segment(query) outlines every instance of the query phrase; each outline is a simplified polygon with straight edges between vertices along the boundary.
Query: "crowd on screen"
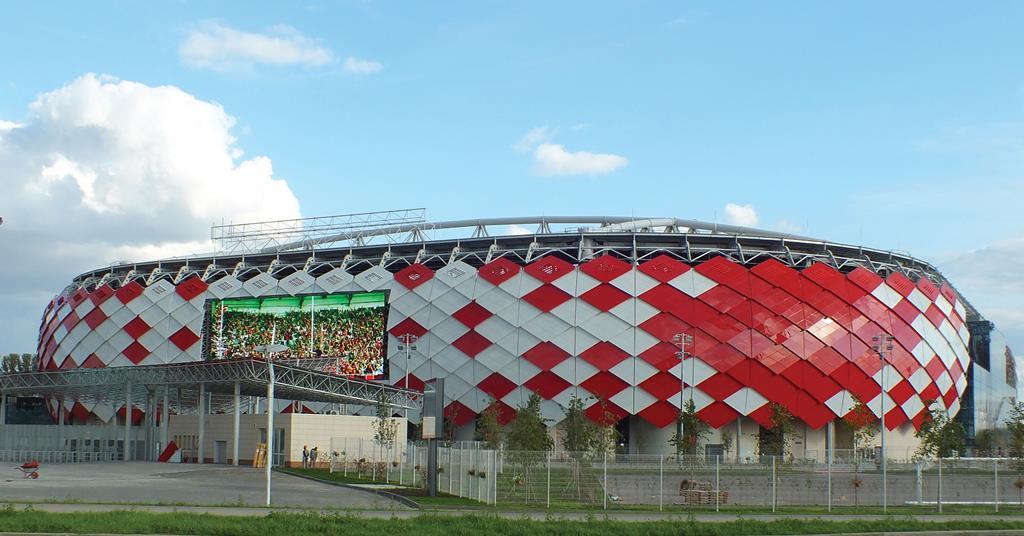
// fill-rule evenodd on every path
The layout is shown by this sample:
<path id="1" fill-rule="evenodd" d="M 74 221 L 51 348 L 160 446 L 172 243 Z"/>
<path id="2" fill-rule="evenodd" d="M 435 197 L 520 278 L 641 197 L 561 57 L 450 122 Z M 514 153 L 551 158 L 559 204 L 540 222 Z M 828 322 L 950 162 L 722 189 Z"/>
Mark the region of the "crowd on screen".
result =
<path id="1" fill-rule="evenodd" d="M 340 357 L 338 374 L 351 375 L 373 374 L 383 369 L 384 308 L 317 309 L 313 320 L 308 312 L 297 311 L 279 314 L 232 311 L 223 311 L 223 325 L 221 326 L 221 311 L 213 309 L 210 351 L 214 358 L 237 358 L 255 355 L 257 346 L 270 344 L 276 329 L 276 342 L 284 344 L 288 349 L 275 355 L 276 359 L 288 359 L 314 357 Z"/>

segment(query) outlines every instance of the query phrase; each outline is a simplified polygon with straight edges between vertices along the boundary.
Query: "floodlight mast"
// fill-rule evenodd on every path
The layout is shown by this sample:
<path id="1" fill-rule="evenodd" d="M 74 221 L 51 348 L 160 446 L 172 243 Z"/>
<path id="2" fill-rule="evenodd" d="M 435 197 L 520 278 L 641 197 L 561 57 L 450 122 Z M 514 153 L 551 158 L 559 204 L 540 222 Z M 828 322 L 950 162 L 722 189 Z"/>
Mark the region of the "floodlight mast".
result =
<path id="1" fill-rule="evenodd" d="M 881 495 L 883 512 L 887 511 L 887 484 L 886 441 L 885 410 L 886 382 L 886 355 L 891 353 L 894 348 L 892 343 L 894 339 L 893 336 L 883 333 L 872 337 L 873 344 L 872 349 L 879 354 L 881 366 L 881 376 L 880 380 L 881 392 L 879 399 L 880 405 L 880 451 L 882 478 Z"/>

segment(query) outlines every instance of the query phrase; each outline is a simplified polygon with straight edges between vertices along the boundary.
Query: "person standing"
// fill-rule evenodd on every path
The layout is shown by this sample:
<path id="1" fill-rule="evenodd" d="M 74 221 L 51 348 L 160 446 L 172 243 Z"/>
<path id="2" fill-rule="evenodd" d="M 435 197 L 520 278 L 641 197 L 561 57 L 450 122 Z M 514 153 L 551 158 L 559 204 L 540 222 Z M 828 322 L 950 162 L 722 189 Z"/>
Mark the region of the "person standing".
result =
<path id="1" fill-rule="evenodd" d="M 308 448 L 308 445 L 304 445 L 302 453 L 302 458 L 303 468 L 309 468 L 310 452 Z"/>
<path id="2" fill-rule="evenodd" d="M 314 446 L 310 452 L 310 467 L 315 469 L 318 456 L 318 447 Z"/>

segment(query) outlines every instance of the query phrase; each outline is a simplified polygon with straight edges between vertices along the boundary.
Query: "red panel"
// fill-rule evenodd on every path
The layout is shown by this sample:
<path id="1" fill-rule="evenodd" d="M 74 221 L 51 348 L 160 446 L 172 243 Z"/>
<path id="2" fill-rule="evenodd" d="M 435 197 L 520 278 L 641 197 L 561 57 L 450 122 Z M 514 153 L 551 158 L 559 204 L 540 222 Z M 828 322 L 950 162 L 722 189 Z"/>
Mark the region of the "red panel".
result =
<path id="1" fill-rule="evenodd" d="M 720 372 L 728 371 L 748 358 L 731 346 L 725 343 L 721 343 L 710 349 L 702 352 L 697 356 L 703 361 Z"/>
<path id="2" fill-rule="evenodd" d="M 140 317 L 136 317 L 123 327 L 123 331 L 136 340 L 150 330 L 152 328 Z"/>
<path id="3" fill-rule="evenodd" d="M 744 386 L 730 376 L 726 374 L 719 373 L 714 375 L 702 382 L 698 385 L 699 389 L 707 394 L 715 400 L 724 400 Z"/>
<path id="4" fill-rule="evenodd" d="M 407 375 L 402 375 L 394 385 L 399 387 L 406 388 L 417 391 L 422 392 L 424 391 L 425 383 L 415 375 L 411 373 Z M 406 377 L 408 377 L 408 386 L 406 386 Z"/>
<path id="5" fill-rule="evenodd" d="M 937 386 L 933 383 L 929 383 L 922 391 L 919 396 L 923 402 L 927 405 L 939 399 L 941 395 L 941 393 Z"/>
<path id="6" fill-rule="evenodd" d="M 493 344 L 493 343 L 472 329 L 454 341 L 452 345 L 466 355 L 472 358 Z"/>
<path id="7" fill-rule="evenodd" d="M 639 357 L 656 368 L 661 371 L 667 371 L 679 363 L 681 359 L 675 354 L 680 350 L 672 344 L 664 342 L 659 343 L 644 351 Z"/>
<path id="8" fill-rule="evenodd" d="M 772 371 L 783 371 L 789 369 L 793 365 L 799 362 L 807 363 L 783 346 L 773 346 L 754 356 L 757 360 Z"/>
<path id="9" fill-rule="evenodd" d="M 759 333 L 751 329 L 747 329 L 738 333 L 729 340 L 729 344 L 745 355 L 752 358 L 761 354 L 774 347 L 774 344 L 768 339 Z"/>
<path id="10" fill-rule="evenodd" d="M 894 272 L 887 277 L 886 283 L 904 297 L 908 296 L 916 286 L 915 284 L 902 274 L 897 272 Z"/>
<path id="11" fill-rule="evenodd" d="M 104 368 L 106 365 L 94 354 L 90 354 L 86 360 L 80 365 L 80 368 Z"/>
<path id="12" fill-rule="evenodd" d="M 929 374 L 933 381 L 938 379 L 946 370 L 944 364 L 938 356 L 934 356 L 927 364 L 925 367 L 926 370 Z"/>
<path id="13" fill-rule="evenodd" d="M 598 369 L 604 371 L 609 370 L 628 357 L 628 354 L 613 344 L 605 341 L 602 341 L 595 344 L 580 354 L 580 357 Z M 678 357 L 676 361 L 678 364 Z"/>
<path id="14" fill-rule="evenodd" d="M 958 299 L 956 293 L 952 287 L 947 283 L 943 283 L 940 289 L 940 293 L 944 296 L 951 305 L 956 303 Z"/>
<path id="15" fill-rule="evenodd" d="M 665 284 L 688 271 L 690 267 L 682 262 L 668 255 L 663 254 L 639 265 L 638 270 L 647 275 Z"/>
<path id="16" fill-rule="evenodd" d="M 601 284 L 582 294 L 580 298 L 602 311 L 607 312 L 612 308 L 629 299 L 629 295 L 621 290 L 611 285 L 605 284 Z"/>
<path id="17" fill-rule="evenodd" d="M 669 285 L 661 284 L 640 295 L 639 298 L 659 310 L 665 312 L 670 312 L 680 319 L 684 316 L 683 312 L 694 300 L 684 293 Z"/>
<path id="18" fill-rule="evenodd" d="M 546 341 L 538 344 L 522 354 L 522 357 L 542 370 L 549 370 L 562 362 L 571 355 L 552 343 Z"/>
<path id="19" fill-rule="evenodd" d="M 491 411 L 492 407 L 496 414 L 498 425 L 505 426 L 512 422 L 516 418 L 517 414 L 516 410 L 507 404 L 499 400 L 498 400 L 491 403 L 484 411 Z"/>
<path id="20" fill-rule="evenodd" d="M 90 329 L 94 330 L 108 318 L 101 308 L 96 307 L 85 316 L 84 320 Z"/>
<path id="21" fill-rule="evenodd" d="M 917 288 L 929 298 L 933 302 L 937 299 L 940 294 L 940 290 L 936 285 L 926 278 L 922 277 L 917 282 Z"/>
<path id="22" fill-rule="evenodd" d="M 659 428 L 663 428 L 676 421 L 678 411 L 674 406 L 660 399 L 638 413 L 639 416 Z"/>
<path id="23" fill-rule="evenodd" d="M 774 426 L 771 416 L 772 413 L 771 408 L 771 404 L 764 404 L 759 408 L 751 412 L 748 417 L 758 423 L 759 425 L 769 429 Z"/>
<path id="24" fill-rule="evenodd" d="M 860 287 L 869 293 L 876 289 L 882 282 L 882 278 L 873 272 L 862 267 L 858 267 L 847 274 L 847 278 L 852 282 Z"/>
<path id="25" fill-rule="evenodd" d="M 775 259 L 769 259 L 761 263 L 751 269 L 751 273 L 764 280 L 778 287 L 796 283 L 800 279 L 800 275 L 797 271 Z"/>
<path id="26" fill-rule="evenodd" d="M 127 284 L 119 288 L 115 293 L 116 296 L 122 303 L 127 304 L 142 294 L 144 288 L 136 281 L 132 281 Z"/>
<path id="27" fill-rule="evenodd" d="M 682 386 L 679 378 L 666 372 L 658 372 L 640 384 L 639 386 L 657 399 L 661 401 L 667 400 L 680 392 Z"/>
<path id="28" fill-rule="evenodd" d="M 141 425 L 143 419 L 145 415 L 143 411 L 136 407 L 133 407 L 131 415 L 132 425 L 134 426 Z M 125 416 L 125 407 L 123 406 L 117 410 L 117 417 L 123 420 Z"/>
<path id="29" fill-rule="evenodd" d="M 885 425 L 888 430 L 893 430 L 909 420 L 909 419 L 903 410 L 899 407 L 896 407 L 886 412 L 885 417 Z"/>
<path id="30" fill-rule="evenodd" d="M 881 392 L 880 387 L 874 379 L 865 374 L 861 369 L 851 363 L 848 363 L 839 369 L 848 375 L 844 382 L 834 372 L 832 376 L 837 379 L 844 388 L 866 403 L 874 399 Z"/>
<path id="31" fill-rule="evenodd" d="M 818 350 L 807 357 L 808 361 L 823 373 L 829 375 L 846 362 L 845 358 L 833 349 L 829 347 L 823 347 Z"/>
<path id="32" fill-rule="evenodd" d="M 91 301 L 97 306 L 103 303 L 110 298 L 114 296 L 115 292 L 109 285 L 105 285 L 94 290 L 89 296 Z"/>
<path id="33" fill-rule="evenodd" d="M 61 322 L 65 329 L 70 332 L 78 323 L 80 319 L 76 312 L 73 309 Z"/>
<path id="34" fill-rule="evenodd" d="M 630 271 L 632 267 L 630 263 L 624 261 L 614 256 L 606 254 L 599 257 L 593 260 L 580 265 L 580 271 L 604 283 L 608 283 L 613 280 Z"/>
<path id="35" fill-rule="evenodd" d="M 425 266 L 419 263 L 414 263 L 395 273 L 394 280 L 409 289 L 413 289 L 427 282 L 434 276 L 434 272 Z"/>
<path id="36" fill-rule="evenodd" d="M 91 414 L 91 412 L 87 409 L 80 403 L 76 401 L 73 405 L 71 409 L 70 413 L 72 417 L 76 422 L 83 423 L 88 419 Z"/>
<path id="37" fill-rule="evenodd" d="M 890 387 L 888 393 L 890 397 L 897 404 L 901 405 L 914 394 L 914 389 L 908 381 L 904 380 Z"/>
<path id="38" fill-rule="evenodd" d="M 783 342 L 784 346 L 798 356 L 805 359 L 816 353 L 826 346 L 817 338 L 806 332 L 801 331 L 794 333 L 792 337 Z"/>
<path id="39" fill-rule="evenodd" d="M 665 342 L 672 341 L 675 335 L 681 333 L 689 333 L 692 329 L 691 325 L 680 320 L 676 317 L 667 313 L 660 313 L 642 323 L 639 327 L 659 340 Z"/>
<path id="40" fill-rule="evenodd" d="M 957 387 L 953 386 L 941 397 L 946 407 L 948 407 L 953 404 L 953 403 L 957 398 L 957 393 L 956 388 Z"/>
<path id="41" fill-rule="evenodd" d="M 584 388 L 588 391 L 596 395 L 601 399 L 606 400 L 628 387 L 628 384 L 621 379 L 607 371 L 600 371 L 581 383 L 580 386 Z"/>
<path id="42" fill-rule="evenodd" d="M 936 305 L 932 304 L 928 308 L 924 314 L 933 325 L 937 328 L 939 328 L 946 317 Z"/>
<path id="43" fill-rule="evenodd" d="M 744 305 L 747 301 L 745 297 L 728 287 L 723 285 L 719 285 L 701 294 L 698 299 L 709 305 L 720 312 L 726 312 L 740 305 Z M 746 316 L 749 320 L 749 311 Z"/>
<path id="44" fill-rule="evenodd" d="M 735 420 L 740 414 L 723 402 L 717 401 L 697 412 L 697 416 L 713 428 L 719 428 Z"/>
<path id="45" fill-rule="evenodd" d="M 455 312 L 452 316 L 457 320 L 466 326 L 471 329 L 475 327 L 492 316 L 494 314 L 474 301 L 471 302 Z"/>
<path id="46" fill-rule="evenodd" d="M 542 285 L 524 296 L 523 299 L 535 307 L 544 312 L 548 312 L 571 298 L 570 295 L 551 285 Z"/>
<path id="47" fill-rule="evenodd" d="M 571 384 L 557 375 L 547 370 L 544 370 L 525 382 L 524 386 L 546 399 L 552 399 L 571 385 Z"/>
<path id="48" fill-rule="evenodd" d="M 72 294 L 69 300 L 72 308 L 77 308 L 77 306 L 84 302 L 89 297 L 89 293 L 83 288 L 79 288 Z"/>
<path id="49" fill-rule="evenodd" d="M 584 413 L 590 419 L 595 422 L 605 425 L 612 425 L 629 415 L 628 412 L 610 401 L 604 400 L 596 403 L 587 408 Z"/>
<path id="50" fill-rule="evenodd" d="M 175 290 L 184 300 L 189 301 L 205 292 L 207 290 L 208 286 L 201 278 L 194 276 L 176 286 Z"/>
<path id="51" fill-rule="evenodd" d="M 407 334 L 419 337 L 423 336 L 427 331 L 426 329 L 411 318 L 406 318 L 389 330 L 389 333 L 396 337 L 400 337 Z"/>
<path id="52" fill-rule="evenodd" d="M 925 421 L 926 421 L 930 418 L 930 414 L 928 408 L 923 408 L 917 415 L 912 418 L 912 423 L 915 429 L 919 430 Z"/>
<path id="53" fill-rule="evenodd" d="M 78 365 L 73 358 L 69 354 L 64 360 L 61 364 L 59 368 L 61 370 L 68 370 L 78 368 Z"/>
<path id="54" fill-rule="evenodd" d="M 182 351 L 186 351 L 197 342 L 200 340 L 200 337 L 186 327 L 183 327 L 170 336 L 169 340 Z"/>
<path id="55" fill-rule="evenodd" d="M 801 274 L 827 289 L 845 302 L 851 304 L 867 294 L 864 289 L 852 283 L 843 275 L 831 266 L 823 263 L 816 262 L 811 267 L 804 269 Z"/>
<path id="56" fill-rule="evenodd" d="M 700 327 L 705 332 L 721 342 L 729 341 L 745 330 L 744 326 L 730 316 L 719 313 L 709 306 L 695 299 L 687 309 L 680 312 L 680 318 L 689 324 Z"/>
<path id="57" fill-rule="evenodd" d="M 457 401 L 454 401 L 444 408 L 444 417 L 446 418 L 457 426 L 461 426 L 470 422 L 476 417 L 476 413 L 472 409 Z M 497 403 L 502 404 L 499 400 Z"/>
<path id="58" fill-rule="evenodd" d="M 739 280 L 745 286 L 749 286 L 746 282 L 749 275 L 748 270 L 743 266 L 724 257 L 715 257 L 715 258 L 699 264 L 694 268 L 702 275 L 719 283 L 735 286 Z"/>
<path id="59" fill-rule="evenodd" d="M 547 255 L 531 263 L 524 268 L 525 272 L 535 278 L 545 283 L 550 283 L 571 272 L 574 269 L 572 264 L 554 255 Z"/>
<path id="60" fill-rule="evenodd" d="M 497 286 L 515 276 L 522 267 L 503 257 L 486 264 L 478 270 L 478 275 L 485 280 L 492 284 Z"/>
<path id="61" fill-rule="evenodd" d="M 149 355 L 151 352 L 137 341 L 134 341 L 126 348 L 122 352 L 123 355 L 133 363 L 137 365 Z"/>
<path id="62" fill-rule="evenodd" d="M 480 390 L 486 393 L 495 399 L 500 399 L 515 389 L 517 385 L 498 373 L 493 373 L 483 380 L 477 386 Z"/>

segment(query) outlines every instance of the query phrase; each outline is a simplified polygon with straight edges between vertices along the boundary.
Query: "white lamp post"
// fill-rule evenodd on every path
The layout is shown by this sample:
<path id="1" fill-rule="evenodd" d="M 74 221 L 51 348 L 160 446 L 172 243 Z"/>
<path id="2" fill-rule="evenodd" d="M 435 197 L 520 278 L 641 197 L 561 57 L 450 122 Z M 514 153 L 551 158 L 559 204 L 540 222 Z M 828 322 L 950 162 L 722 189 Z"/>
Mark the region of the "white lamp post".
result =
<path id="1" fill-rule="evenodd" d="M 681 414 L 684 410 L 683 394 L 685 390 L 684 371 L 685 360 L 692 355 L 686 348 L 691 348 L 694 340 L 692 335 L 683 333 L 679 333 L 673 336 L 673 343 L 681 350 L 676 352 L 676 356 L 680 358 L 680 395 L 679 404 L 680 418 L 677 419 L 677 438 L 680 444 L 683 440 L 684 426 Z M 695 372 L 691 372 L 691 384 L 690 399 L 692 402 L 692 391 Z M 681 460 L 678 461 L 681 465 Z"/>
<path id="2" fill-rule="evenodd" d="M 268 374 L 267 403 L 267 433 L 265 474 L 266 484 L 266 504 L 269 508 L 271 504 L 271 482 L 273 459 L 273 439 L 274 431 L 273 427 L 274 417 L 274 387 L 275 377 L 273 359 L 273 354 L 279 353 L 288 349 L 286 345 L 277 343 L 268 344 L 255 347 L 256 352 L 263 352 L 267 353 Z"/>

